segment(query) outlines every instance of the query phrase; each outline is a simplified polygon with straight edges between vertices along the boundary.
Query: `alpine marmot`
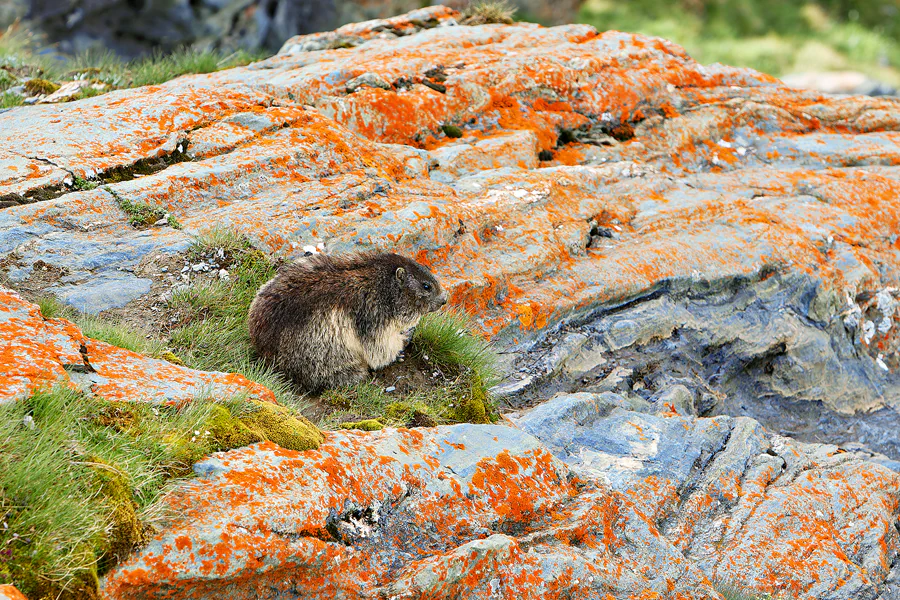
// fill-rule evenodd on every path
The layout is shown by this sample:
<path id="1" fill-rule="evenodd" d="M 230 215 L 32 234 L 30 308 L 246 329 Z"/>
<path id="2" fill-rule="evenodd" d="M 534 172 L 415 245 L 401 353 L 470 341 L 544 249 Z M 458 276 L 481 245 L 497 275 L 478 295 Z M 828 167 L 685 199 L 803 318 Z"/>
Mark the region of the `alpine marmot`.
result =
<path id="1" fill-rule="evenodd" d="M 438 309 L 446 303 L 447 295 L 427 268 L 415 261 L 392 253 L 368 253 L 337 256 L 313 255 L 281 268 L 274 278 L 261 287 L 250 307 L 248 319 L 251 340 L 258 354 L 269 361 L 306 391 L 313 392 L 357 383 L 365 378 L 369 369 L 379 369 L 393 362 L 407 343 L 411 331 L 423 315 Z"/>

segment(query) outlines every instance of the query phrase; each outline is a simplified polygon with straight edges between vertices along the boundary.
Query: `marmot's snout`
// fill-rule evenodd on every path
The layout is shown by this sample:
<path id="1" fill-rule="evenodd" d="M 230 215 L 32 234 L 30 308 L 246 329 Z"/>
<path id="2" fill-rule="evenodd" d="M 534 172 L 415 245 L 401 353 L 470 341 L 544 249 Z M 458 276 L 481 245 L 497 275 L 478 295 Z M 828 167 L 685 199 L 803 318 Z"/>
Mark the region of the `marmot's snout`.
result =
<path id="1" fill-rule="evenodd" d="M 441 294 L 431 299 L 428 304 L 428 312 L 433 312 L 437 311 L 443 307 L 447 303 L 447 299 L 446 294 L 442 292 Z"/>

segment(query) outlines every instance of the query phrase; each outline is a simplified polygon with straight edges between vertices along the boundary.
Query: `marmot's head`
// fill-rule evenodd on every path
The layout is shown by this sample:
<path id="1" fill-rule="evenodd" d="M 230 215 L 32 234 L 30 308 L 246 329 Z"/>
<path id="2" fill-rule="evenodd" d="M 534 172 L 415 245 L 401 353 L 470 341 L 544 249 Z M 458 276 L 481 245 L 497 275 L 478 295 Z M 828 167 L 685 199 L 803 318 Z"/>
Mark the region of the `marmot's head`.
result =
<path id="1" fill-rule="evenodd" d="M 397 261 L 394 271 L 394 277 L 401 290 L 401 297 L 409 304 L 409 308 L 419 314 L 423 314 L 440 309 L 447 301 L 447 295 L 438 281 L 426 267 L 415 261 L 397 255 Z"/>

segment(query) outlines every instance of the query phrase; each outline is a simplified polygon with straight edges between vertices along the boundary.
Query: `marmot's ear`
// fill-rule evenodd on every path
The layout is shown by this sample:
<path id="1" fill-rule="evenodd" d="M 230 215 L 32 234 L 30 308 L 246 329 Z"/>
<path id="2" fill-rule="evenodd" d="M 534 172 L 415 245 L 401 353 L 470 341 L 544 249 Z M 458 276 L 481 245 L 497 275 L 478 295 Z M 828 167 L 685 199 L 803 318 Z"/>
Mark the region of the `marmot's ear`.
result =
<path id="1" fill-rule="evenodd" d="M 398 267 L 395 273 L 395 275 L 398 281 L 403 281 L 404 277 L 405 277 L 406 271 L 403 267 Z"/>

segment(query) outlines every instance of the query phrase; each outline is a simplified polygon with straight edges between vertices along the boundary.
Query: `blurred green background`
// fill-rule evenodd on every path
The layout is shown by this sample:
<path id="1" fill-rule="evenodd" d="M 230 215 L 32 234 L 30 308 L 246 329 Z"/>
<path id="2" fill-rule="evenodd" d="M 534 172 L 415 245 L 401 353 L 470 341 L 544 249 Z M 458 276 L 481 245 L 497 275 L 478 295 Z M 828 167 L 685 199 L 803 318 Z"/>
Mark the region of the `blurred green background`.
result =
<path id="1" fill-rule="evenodd" d="M 586 0 L 579 11 L 579 20 L 603 30 L 613 29 L 659 36 L 681 44 L 692 57 L 704 64 L 715 62 L 749 67 L 777 76 L 800 72 L 854 70 L 895 87 L 900 84 L 900 0 L 821 0 L 814 2 L 792 0 Z"/>

